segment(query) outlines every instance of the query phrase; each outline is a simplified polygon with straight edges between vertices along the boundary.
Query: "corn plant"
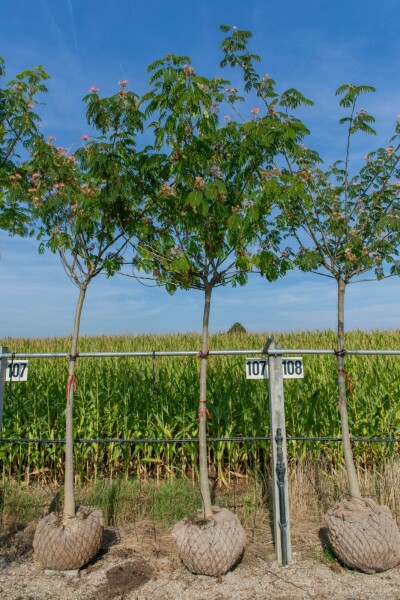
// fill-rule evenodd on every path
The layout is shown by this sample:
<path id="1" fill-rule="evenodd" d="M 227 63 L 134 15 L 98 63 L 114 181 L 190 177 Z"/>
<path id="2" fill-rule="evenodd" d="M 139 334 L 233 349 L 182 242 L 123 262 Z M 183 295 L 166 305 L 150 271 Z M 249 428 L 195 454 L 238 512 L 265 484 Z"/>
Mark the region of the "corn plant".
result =
<path id="1" fill-rule="evenodd" d="M 171 438 L 196 438 L 198 434 L 196 407 L 200 361 L 194 357 L 156 357 L 155 362 L 155 395 L 153 395 L 153 359 L 149 357 L 129 358 L 81 358 L 76 365 L 77 388 L 74 401 L 74 429 L 76 437 L 90 439 L 112 437 L 129 439 L 165 437 L 159 423 L 171 432 Z M 268 387 L 260 382 L 246 380 L 242 356 L 210 356 L 208 360 L 209 407 L 213 417 L 208 423 L 208 435 L 212 437 L 269 436 Z M 3 436 L 9 438 L 35 438 L 58 439 L 64 437 L 63 413 L 65 400 L 65 359 L 31 359 L 29 380 L 23 384 L 7 384 L 4 411 Z M 354 437 L 397 437 L 400 430 L 398 399 L 400 391 L 400 365 L 398 356 L 350 356 L 346 357 L 346 368 L 353 381 L 353 393 L 348 400 L 349 423 Z M 307 355 L 304 359 L 304 380 L 284 381 L 287 432 L 289 436 L 340 437 L 340 424 L 335 416 L 337 401 L 336 383 L 337 369 L 335 357 Z M 197 479 L 197 445 L 193 443 L 145 446 L 140 444 L 116 444 L 113 449 L 107 444 L 75 444 L 74 453 L 76 470 L 83 481 L 110 476 L 111 452 L 119 451 L 118 466 L 113 465 L 113 476 L 131 477 L 138 473 L 146 477 L 154 476 L 156 463 L 142 462 L 143 458 L 158 458 L 162 460 L 160 476 L 170 476 L 165 465 L 175 474 Z M 172 336 L 104 336 L 80 338 L 80 351 L 118 351 L 197 350 L 201 340 L 198 333 Z M 269 442 L 244 443 L 228 442 L 218 446 L 220 465 L 212 454 L 212 465 L 229 481 L 229 471 L 245 474 L 262 467 L 269 452 Z M 59 481 L 63 474 L 63 457 L 61 444 L 49 443 L 33 446 L 30 455 L 30 481 Z M 294 463 L 320 460 L 336 469 L 341 462 L 340 443 L 289 441 L 287 458 Z M 398 331 L 346 332 L 347 347 L 353 349 L 400 349 Z M 285 348 L 333 349 L 335 342 L 334 331 L 315 332 L 276 333 Z M 27 480 L 27 445 L 2 443 L 0 450 L 0 460 L 5 477 Z M 356 443 L 353 450 L 359 467 L 368 470 L 396 455 L 396 443 Z M 16 352 L 58 352 L 68 355 L 70 339 L 65 338 L 47 339 L 7 339 L 2 342 Z M 267 334 L 226 335 L 212 334 L 209 343 L 216 349 L 261 348 Z M 110 412 L 107 394 L 111 392 L 115 410 Z"/>

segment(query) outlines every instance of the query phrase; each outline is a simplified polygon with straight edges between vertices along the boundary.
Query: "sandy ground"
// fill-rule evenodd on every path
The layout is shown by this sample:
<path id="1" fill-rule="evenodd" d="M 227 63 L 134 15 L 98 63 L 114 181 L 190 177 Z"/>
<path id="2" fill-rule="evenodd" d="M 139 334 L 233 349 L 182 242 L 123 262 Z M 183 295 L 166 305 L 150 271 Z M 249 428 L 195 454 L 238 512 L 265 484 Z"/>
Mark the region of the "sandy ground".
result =
<path id="1" fill-rule="evenodd" d="M 63 574 L 45 575 L 42 568 L 33 562 L 32 553 L 33 526 L 19 532 L 3 536 L 0 542 L 0 597 L 9 600 L 52 600 L 61 599 L 104 600 L 118 599 L 145 600 L 254 600 L 272 599 L 287 600 L 291 599 L 340 600 L 400 600 L 400 566 L 385 573 L 367 575 L 348 570 L 329 558 L 322 552 L 317 529 L 306 539 L 300 535 L 295 536 L 293 560 L 289 566 L 281 568 L 275 560 L 272 543 L 262 532 L 247 531 L 248 543 L 242 560 L 235 569 L 218 580 L 210 577 L 193 575 L 181 564 L 168 530 L 157 528 L 152 524 L 142 523 L 122 528 L 109 528 L 105 530 L 101 551 L 93 563 L 82 569 L 78 576 L 70 577 Z"/>

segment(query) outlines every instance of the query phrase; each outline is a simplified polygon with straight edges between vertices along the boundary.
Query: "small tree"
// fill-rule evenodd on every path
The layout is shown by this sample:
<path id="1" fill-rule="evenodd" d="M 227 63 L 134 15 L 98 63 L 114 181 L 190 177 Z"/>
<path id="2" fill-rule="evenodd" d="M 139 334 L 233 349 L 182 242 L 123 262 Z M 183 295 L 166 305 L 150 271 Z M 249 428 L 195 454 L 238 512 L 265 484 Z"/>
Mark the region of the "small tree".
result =
<path id="1" fill-rule="evenodd" d="M 282 183 L 285 188 L 282 205 L 282 226 L 289 226 L 290 235 L 297 241 L 297 248 L 293 254 L 295 262 L 303 271 L 311 271 L 335 280 L 337 285 L 337 352 L 339 403 L 345 462 L 348 475 L 350 496 L 354 498 L 361 497 L 351 446 L 347 410 L 345 356 L 345 317 L 344 304 L 346 287 L 371 271 L 380 279 L 386 276 L 385 269 L 389 275 L 398 274 L 400 264 L 396 259 L 399 241 L 399 228 L 392 226 L 399 213 L 400 141 L 400 121 L 396 125 L 392 145 L 369 153 L 364 159 L 366 164 L 353 176 L 350 172 L 350 158 L 351 138 L 358 132 L 375 133 L 371 126 L 374 118 L 363 109 L 356 111 L 356 105 L 361 93 L 375 91 L 369 86 L 343 85 L 337 91 L 337 95 L 341 95 L 340 105 L 349 109 L 349 114 L 340 120 L 347 128 L 345 158 L 325 170 L 307 161 L 307 155 L 297 158 L 296 171 L 290 174 L 291 184 L 289 188 L 283 174 Z M 390 218 L 391 226 L 385 228 L 384 223 Z"/>
<path id="2" fill-rule="evenodd" d="M 171 293 L 177 288 L 200 290 L 204 296 L 201 349 L 200 394 L 198 409 L 200 484 L 204 508 L 202 520 L 214 528 L 216 515 L 212 507 L 208 479 L 206 430 L 207 408 L 207 359 L 209 351 L 209 322 L 212 293 L 215 288 L 228 285 L 244 285 L 253 266 L 252 259 L 253 246 L 257 246 L 260 230 L 267 238 L 273 194 L 265 194 L 262 169 L 270 164 L 281 142 L 281 131 L 275 129 L 269 116 L 237 122 L 228 115 L 221 119 L 220 109 L 236 111 L 237 90 L 220 78 L 210 79 L 197 75 L 188 58 L 171 55 L 151 65 L 153 90 L 143 99 L 148 101 L 147 115 L 155 115 L 154 125 L 157 148 L 169 148 L 164 158 L 163 179 L 148 204 L 153 226 L 153 243 L 143 242 L 141 251 L 144 267 Z M 193 557 L 187 530 L 182 529 L 178 535 L 182 559 L 190 569 L 200 573 L 219 574 L 226 571 L 241 553 L 244 537 L 240 527 L 237 540 L 232 540 L 233 553 L 221 552 L 225 556 L 217 557 L 220 547 L 212 550 L 206 543 L 200 556 Z M 281 264 L 275 253 L 278 238 L 275 230 L 262 253 L 266 274 L 270 280 L 277 278 L 281 272 Z M 221 546 L 228 550 L 229 542 Z M 264 201 L 258 200 L 261 192 Z"/>
<path id="3" fill-rule="evenodd" d="M 247 333 L 247 332 L 244 326 L 239 322 L 235 322 L 230 328 L 228 331 L 228 334 L 243 333 Z"/>
<path id="4" fill-rule="evenodd" d="M 82 310 L 89 283 L 101 273 L 109 277 L 119 270 L 124 260 L 123 255 L 130 238 L 141 226 L 143 215 L 141 208 L 142 199 L 146 192 L 143 173 L 145 162 L 136 148 L 136 137 L 142 130 L 143 116 L 138 108 L 138 97 L 126 89 L 127 82 L 122 82 L 120 91 L 112 97 L 100 99 L 96 87 L 86 96 L 88 124 L 94 127 L 98 136 L 91 141 L 88 135 L 83 136 L 85 144 L 73 154 L 63 148 L 54 146 L 52 136 L 46 143 L 42 138 L 35 146 L 32 159 L 26 167 L 30 171 L 28 192 L 38 224 L 39 251 L 43 252 L 46 247 L 59 254 L 65 272 L 79 290 L 70 351 L 66 400 L 65 498 L 62 524 L 72 532 L 64 544 L 59 541 L 64 535 L 62 529 L 59 536 L 54 536 L 54 518 L 48 523 L 47 516 L 35 535 L 35 556 L 49 568 L 77 568 L 86 562 L 97 552 L 101 539 L 98 533 L 102 521 L 97 511 L 91 512 L 93 535 L 87 533 L 87 517 L 81 529 L 69 525 L 76 516 L 74 488 L 73 433 L 73 403 L 76 384 L 75 365 L 78 354 L 78 340 Z M 49 542 L 50 538 L 58 543 L 55 549 Z M 93 542 L 93 547 L 82 548 L 88 542 Z"/>
<path id="5" fill-rule="evenodd" d="M 49 78 L 41 66 L 21 73 L 3 87 L 0 87 L 0 228 L 14 234 L 24 235 L 28 233 L 29 227 L 29 214 L 26 207 L 20 204 L 10 191 L 18 180 L 24 178 L 24 173 L 21 167 L 20 160 L 25 159 L 32 149 L 33 141 L 38 134 L 39 117 L 33 110 L 37 104 L 37 95 L 48 91 L 43 82 Z M 5 61 L 0 57 L 0 77 L 5 76 Z"/>
<path id="6" fill-rule="evenodd" d="M 344 455 L 352 503 L 341 503 L 326 514 L 326 518 L 333 547 L 338 556 L 350 566 L 369 572 L 390 568 L 400 562 L 400 533 L 386 506 L 381 508 L 371 501 L 362 502 L 351 446 L 347 411 L 344 330 L 344 300 L 346 286 L 373 270 L 378 278 L 383 278 L 387 267 L 390 275 L 399 274 L 400 264 L 396 259 L 399 241 L 400 120 L 396 123 L 394 136 L 389 146 L 366 155 L 366 165 L 355 175 L 350 174 L 350 148 L 352 136 L 358 132 L 374 134 L 371 124 L 375 121 L 364 109 L 355 110 L 360 93 L 375 91 L 371 86 L 342 85 L 337 91 L 341 106 L 349 109 L 349 114 L 340 121 L 348 127 L 344 159 L 325 170 L 319 167 L 320 159 L 318 154 L 297 143 L 297 139 L 281 148 L 283 160 L 277 163 L 266 174 L 268 189 L 278 187 L 280 191 L 279 210 L 277 214 L 277 227 L 293 239 L 294 247 L 285 247 L 281 253 L 305 271 L 310 271 L 334 279 L 337 284 L 337 351 L 339 403 Z M 280 95 L 275 91 L 275 83 L 269 76 L 259 77 L 252 64 L 260 58 L 247 50 L 248 33 L 234 30 L 224 42 L 225 57 L 223 63 L 238 67 L 242 70 L 247 89 L 253 89 L 279 126 L 293 119 L 287 115 L 287 109 L 310 104 L 297 90 L 291 89 Z"/>
<path id="7" fill-rule="evenodd" d="M 340 121 L 347 126 L 345 159 L 324 170 L 309 162 L 307 154 L 297 159 L 296 170 L 282 175 L 281 182 L 285 188 L 282 205 L 282 226 L 287 228 L 297 243 L 297 249 L 293 251 L 293 257 L 300 269 L 317 273 L 335 280 L 337 285 L 337 358 L 339 402 L 343 448 L 351 501 L 342 501 L 329 510 L 325 517 L 334 551 L 343 562 L 366 572 L 382 571 L 393 567 L 400 562 L 400 532 L 388 509 L 377 505 L 371 500 L 362 501 L 351 445 L 347 406 L 345 356 L 345 293 L 347 285 L 358 281 L 372 270 L 379 279 L 400 273 L 400 264 L 397 259 L 400 230 L 398 224 L 399 213 L 400 141 L 400 122 L 396 122 L 395 133 L 390 146 L 369 153 L 365 158 L 366 164 L 353 176 L 350 172 L 350 145 L 352 137 L 357 132 L 374 133 L 371 124 L 375 120 L 364 109 L 356 111 L 356 103 L 361 93 L 374 91 L 370 86 L 343 85 L 336 92 L 341 96 L 340 105 L 349 109 L 349 114 Z"/>

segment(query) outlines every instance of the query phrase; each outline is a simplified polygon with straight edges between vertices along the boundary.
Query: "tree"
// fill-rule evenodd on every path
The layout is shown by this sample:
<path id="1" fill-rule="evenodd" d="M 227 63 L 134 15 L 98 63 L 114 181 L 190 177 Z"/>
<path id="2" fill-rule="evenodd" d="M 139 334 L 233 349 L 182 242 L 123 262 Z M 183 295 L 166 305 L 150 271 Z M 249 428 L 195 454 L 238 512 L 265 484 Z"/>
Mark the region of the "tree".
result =
<path id="1" fill-rule="evenodd" d="M 301 270 L 311 271 L 335 280 L 337 285 L 337 352 L 339 404 L 345 461 L 351 498 L 361 498 L 360 490 L 351 448 L 347 408 L 345 358 L 345 314 L 344 310 L 345 292 L 347 285 L 358 282 L 361 276 L 373 271 L 379 280 L 388 275 L 400 274 L 400 264 L 397 260 L 399 237 L 398 217 L 399 213 L 400 141 L 400 120 L 396 123 L 394 136 L 390 146 L 369 153 L 365 158 L 365 165 L 355 174 L 350 174 L 350 153 L 352 136 L 359 132 L 375 134 L 371 126 L 375 119 L 363 109 L 357 111 L 357 103 L 362 93 L 375 91 L 369 86 L 342 85 L 335 93 L 341 96 L 340 105 L 349 109 L 349 114 L 339 121 L 347 126 L 345 158 L 324 170 L 298 157 L 295 174 L 290 173 L 288 180 L 284 173 L 280 180 L 286 191 L 283 195 L 282 212 L 282 224 L 289 227 L 290 234 L 298 244 L 292 256 Z"/>
<path id="2" fill-rule="evenodd" d="M 147 103 L 146 114 L 152 117 L 157 149 L 164 150 L 163 179 L 148 202 L 148 213 L 152 219 L 152 243 L 146 240 L 140 245 L 141 266 L 172 294 L 177 287 L 188 290 L 195 289 L 202 292 L 204 297 L 201 346 L 200 393 L 198 411 L 199 439 L 200 486 L 204 506 L 202 519 L 206 524 L 216 518 L 211 502 L 208 480 L 206 421 L 209 414 L 207 406 L 207 359 L 209 351 L 209 322 L 212 294 L 215 288 L 228 285 L 244 285 L 255 263 L 271 281 L 284 272 L 289 262 L 279 258 L 274 251 L 278 248 L 279 234 L 270 225 L 274 193 L 264 182 L 264 169 L 269 168 L 278 149 L 283 142 L 281 131 L 270 117 L 256 118 L 257 110 L 249 120 L 235 121 L 230 114 L 220 118 L 221 109 L 238 113 L 236 106 L 240 99 L 236 89 L 227 81 L 220 78 L 210 79 L 197 75 L 188 58 L 170 55 L 150 66 L 152 90 L 142 100 Z M 261 231 L 268 241 L 253 260 Z M 182 557 L 185 564 L 199 572 L 206 572 L 199 566 Z M 212 553 L 203 559 L 218 561 Z M 285 134 L 292 128 L 284 126 Z M 238 536 L 243 543 L 242 533 Z"/>
<path id="3" fill-rule="evenodd" d="M 34 147 L 32 160 L 24 166 L 29 173 L 26 194 L 31 203 L 37 224 L 40 253 L 47 248 L 59 254 L 65 272 L 79 290 L 70 350 L 66 400 L 65 498 L 62 525 L 71 531 L 66 549 L 60 542 L 64 530 L 54 538 L 54 519 L 40 527 L 35 538 L 36 557 L 49 568 L 79 568 L 96 553 L 101 540 L 96 525 L 103 525 L 97 511 L 91 511 L 93 536 L 87 532 L 89 518 L 86 513 L 82 528 L 87 527 L 82 542 L 82 531 L 71 525 L 77 515 L 74 494 L 73 434 L 73 404 L 76 385 L 75 366 L 78 355 L 78 340 L 82 310 L 88 286 L 95 277 L 102 273 L 109 277 L 119 271 L 124 260 L 123 255 L 130 239 L 141 226 L 143 218 L 142 199 L 146 192 L 146 162 L 141 152 L 137 151 L 137 138 L 143 129 L 143 116 L 138 107 L 138 96 L 126 89 L 127 82 L 123 81 L 119 92 L 110 98 L 100 99 L 97 88 L 91 88 L 90 94 L 86 96 L 88 124 L 93 127 L 97 137 L 90 139 L 88 135 L 82 136 L 85 144 L 74 153 L 53 145 L 53 135 L 46 141 L 38 140 Z M 78 550 L 85 540 L 93 541 L 93 548 L 85 549 L 81 557 Z M 60 548 L 49 547 L 47 538 L 56 539 Z"/>
<path id="4" fill-rule="evenodd" d="M 29 229 L 29 214 L 26 206 L 21 205 L 9 192 L 15 182 L 24 177 L 20 162 L 31 151 L 34 140 L 39 134 L 40 117 L 33 110 L 38 104 L 37 96 L 48 91 L 44 83 L 49 77 L 40 65 L 32 70 L 24 71 L 0 89 L 0 228 L 15 234 L 26 235 Z M 5 76 L 5 61 L 0 57 L 0 77 Z"/>
<path id="5" fill-rule="evenodd" d="M 375 119 L 363 109 L 357 110 L 357 102 L 361 93 L 375 91 L 371 86 L 342 85 L 336 93 L 341 96 L 340 104 L 350 111 L 340 122 L 347 127 L 345 158 L 324 170 L 319 166 L 321 159 L 317 153 L 298 143 L 298 136 L 281 148 L 281 159 L 266 175 L 269 189 L 280 188 L 276 226 L 294 243 L 282 250 L 282 254 L 304 271 L 310 271 L 334 279 L 337 284 L 337 351 L 339 406 L 345 463 L 348 476 L 351 503 L 340 503 L 327 513 L 326 520 L 335 552 L 346 564 L 368 572 L 386 569 L 396 565 L 400 558 L 400 535 L 395 522 L 386 507 L 380 507 L 371 500 L 362 503 L 360 490 L 351 447 L 346 397 L 346 385 L 344 327 L 344 300 L 346 286 L 373 270 L 378 278 L 399 274 L 400 264 L 397 258 L 400 234 L 399 221 L 400 135 L 400 121 L 396 121 L 395 132 L 389 146 L 369 153 L 365 158 L 366 164 L 355 174 L 350 173 L 350 150 L 352 137 L 358 132 L 375 133 L 371 126 Z M 232 33 L 224 42 L 225 57 L 223 63 L 242 69 L 247 90 L 254 90 L 278 125 L 294 121 L 287 113 L 288 109 L 311 104 L 298 90 L 290 89 L 280 95 L 276 92 L 275 83 L 269 76 L 259 77 L 253 65 L 260 58 L 247 50 L 247 44 L 250 34 L 223 26 Z M 371 522 L 375 524 L 373 534 L 369 533 Z M 303 124 L 297 123 L 301 133 Z"/>
<path id="6" fill-rule="evenodd" d="M 348 285 L 359 281 L 372 271 L 378 279 L 400 273 L 400 264 L 397 259 L 400 234 L 398 222 L 399 215 L 400 139 L 400 121 L 396 123 L 394 135 L 389 146 L 369 153 L 365 158 L 366 164 L 355 174 L 350 173 L 350 151 L 352 136 L 358 132 L 374 134 L 371 124 L 375 120 L 363 109 L 356 111 L 357 102 L 361 93 L 374 91 L 370 86 L 343 85 L 336 92 L 341 96 L 340 105 L 349 109 L 349 114 L 340 120 L 347 128 L 345 158 L 325 170 L 310 162 L 306 152 L 304 158 L 298 157 L 295 164 L 280 175 L 280 183 L 283 187 L 281 210 L 281 223 L 295 242 L 295 247 L 290 251 L 294 261 L 301 270 L 313 272 L 335 280 L 337 287 L 337 344 L 338 390 L 343 449 L 351 501 L 343 500 L 329 510 L 325 517 L 332 546 L 338 557 L 346 564 L 366 572 L 382 571 L 394 567 L 400 559 L 400 532 L 388 509 L 378 505 L 370 499 L 362 499 L 351 446 L 347 405 L 345 358 L 345 292 Z"/>
<path id="7" fill-rule="evenodd" d="M 399 263 L 395 260 L 399 239 L 397 220 L 399 205 L 399 143 L 400 121 L 396 122 L 395 134 L 389 147 L 372 152 L 366 158 L 366 165 L 352 178 L 349 171 L 351 137 L 359 131 L 372 134 L 374 118 L 364 110 L 356 111 L 356 103 L 361 93 L 375 91 L 371 86 L 343 85 L 336 92 L 342 95 L 341 106 L 349 108 L 351 112 L 339 122 L 347 125 L 347 136 L 345 158 L 326 170 L 319 167 L 321 160 L 318 154 L 299 143 L 305 134 L 304 125 L 297 121 L 298 134 L 292 141 L 281 148 L 282 162 L 276 162 L 265 177 L 271 189 L 280 188 L 277 222 L 279 230 L 288 233 L 296 243 L 294 249 L 286 246 L 281 253 L 305 271 L 311 270 L 335 279 L 338 285 L 338 366 L 339 404 L 344 435 L 344 450 L 351 496 L 360 497 L 348 433 L 344 362 L 344 295 L 346 285 L 356 277 L 373 270 L 378 278 L 384 277 L 384 265 L 391 264 L 390 275 L 399 273 Z M 293 120 L 286 110 L 313 104 L 293 88 L 279 95 L 274 80 L 268 76 L 260 77 L 254 69 L 254 61 L 261 59 L 246 49 L 250 34 L 222 26 L 232 32 L 224 42 L 225 57 L 222 65 L 238 66 L 242 70 L 246 87 L 255 91 L 278 126 Z"/>
<path id="8" fill-rule="evenodd" d="M 242 333 L 247 333 L 247 332 L 244 326 L 239 322 L 236 322 L 229 328 L 228 333 L 229 334 Z"/>

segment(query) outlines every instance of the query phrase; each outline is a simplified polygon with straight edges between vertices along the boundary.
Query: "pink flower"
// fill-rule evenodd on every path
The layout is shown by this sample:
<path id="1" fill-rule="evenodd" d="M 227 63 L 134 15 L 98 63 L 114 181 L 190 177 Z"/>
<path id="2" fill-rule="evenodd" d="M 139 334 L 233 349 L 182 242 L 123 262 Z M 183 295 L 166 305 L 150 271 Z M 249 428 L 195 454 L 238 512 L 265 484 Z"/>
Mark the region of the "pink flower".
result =
<path id="1" fill-rule="evenodd" d="M 188 64 L 184 64 L 183 67 L 183 73 L 187 76 L 193 75 L 194 73 L 194 68 L 189 66 Z"/>
<path id="2" fill-rule="evenodd" d="M 46 139 L 48 139 L 48 142 L 52 142 L 52 141 L 56 140 L 56 137 L 54 136 L 50 136 Z"/>
<path id="3" fill-rule="evenodd" d="M 128 80 L 122 80 L 124 81 L 119 81 L 118 84 L 120 86 L 123 88 L 125 88 L 128 84 Z"/>
<path id="4" fill-rule="evenodd" d="M 256 108 L 251 109 L 251 111 L 250 111 L 253 116 L 256 116 L 260 111 L 260 109 L 256 107 Z"/>
<path id="5" fill-rule="evenodd" d="M 97 93 L 101 90 L 100 89 L 94 86 L 92 86 L 89 88 L 89 92 L 93 93 Z"/>
<path id="6" fill-rule="evenodd" d="M 195 188 L 198 189 L 203 189 L 206 187 L 206 183 L 202 177 L 200 176 L 195 176 L 194 185 Z"/>
<path id="7" fill-rule="evenodd" d="M 86 135 L 82 135 L 81 138 L 82 140 L 86 141 L 90 139 L 89 135 L 85 134 Z"/>
<path id="8" fill-rule="evenodd" d="M 36 172 L 32 174 L 32 178 L 34 179 L 39 178 L 41 177 L 40 173 Z"/>

